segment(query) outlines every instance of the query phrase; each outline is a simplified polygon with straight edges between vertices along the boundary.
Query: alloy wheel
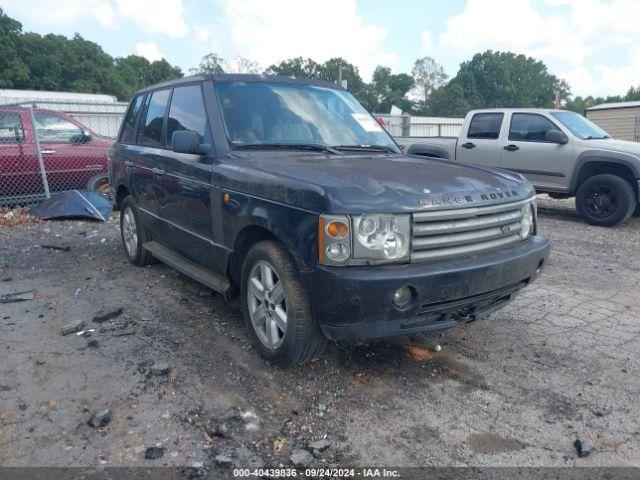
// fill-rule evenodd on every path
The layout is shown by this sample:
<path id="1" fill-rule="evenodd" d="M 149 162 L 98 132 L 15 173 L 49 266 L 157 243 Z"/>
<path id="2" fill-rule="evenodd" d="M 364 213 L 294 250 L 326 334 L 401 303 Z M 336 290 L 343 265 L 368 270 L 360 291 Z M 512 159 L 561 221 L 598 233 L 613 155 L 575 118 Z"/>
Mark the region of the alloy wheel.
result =
<path id="1" fill-rule="evenodd" d="M 287 324 L 287 315 L 285 294 L 282 284 L 273 266 L 267 261 L 259 260 L 252 268 L 247 280 L 247 302 L 252 325 L 260 342 L 267 347 L 275 350 L 283 343 L 286 332 Z"/>

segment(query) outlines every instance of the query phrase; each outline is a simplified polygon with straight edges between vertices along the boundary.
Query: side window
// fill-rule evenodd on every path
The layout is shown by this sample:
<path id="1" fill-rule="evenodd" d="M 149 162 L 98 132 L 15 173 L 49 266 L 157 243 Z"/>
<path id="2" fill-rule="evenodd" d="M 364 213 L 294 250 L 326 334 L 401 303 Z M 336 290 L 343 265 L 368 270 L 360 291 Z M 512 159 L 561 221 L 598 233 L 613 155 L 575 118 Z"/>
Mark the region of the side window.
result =
<path id="1" fill-rule="evenodd" d="M 516 113 L 512 115 L 509 136 L 509 140 L 518 141 L 544 142 L 546 133 L 551 130 L 559 130 L 551 121 L 544 117 L 537 114 Z"/>
<path id="2" fill-rule="evenodd" d="M 190 130 L 198 133 L 201 142 L 210 141 L 210 137 L 207 126 L 207 117 L 202 94 L 202 90 L 200 85 L 188 85 L 190 86 L 175 87 L 172 94 L 167 126 L 166 145 L 170 147 L 173 133 L 180 130 Z"/>
<path id="3" fill-rule="evenodd" d="M 162 147 L 161 138 L 165 112 L 170 90 L 166 89 L 153 92 L 148 103 L 145 120 L 140 134 L 139 134 L 137 143 L 142 145 L 160 148 Z"/>
<path id="4" fill-rule="evenodd" d="M 16 113 L 0 113 L 0 144 L 15 143 L 21 143 L 24 139 L 24 132 L 20 114 Z"/>
<path id="5" fill-rule="evenodd" d="M 503 113 L 479 113 L 474 115 L 470 123 L 467 138 L 484 139 L 498 139 L 504 115 Z"/>
<path id="6" fill-rule="evenodd" d="M 135 141 L 135 124 L 138 113 L 141 108 L 144 95 L 137 95 L 132 101 L 123 122 L 121 137 L 119 141 L 125 143 L 131 143 Z"/>
<path id="7" fill-rule="evenodd" d="M 52 114 L 42 113 L 34 113 L 35 124 L 35 128 L 40 141 L 47 142 L 73 142 L 77 141 L 81 138 L 83 133 L 81 128 L 73 123 L 61 117 Z"/>

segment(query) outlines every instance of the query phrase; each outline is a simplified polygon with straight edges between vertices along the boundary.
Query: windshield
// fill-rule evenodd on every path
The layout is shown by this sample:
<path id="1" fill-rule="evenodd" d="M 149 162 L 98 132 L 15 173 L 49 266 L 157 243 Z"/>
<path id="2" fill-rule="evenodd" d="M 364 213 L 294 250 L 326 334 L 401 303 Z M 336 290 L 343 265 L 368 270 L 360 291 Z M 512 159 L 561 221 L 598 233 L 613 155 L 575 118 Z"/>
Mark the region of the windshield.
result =
<path id="1" fill-rule="evenodd" d="M 233 147 L 238 148 L 298 145 L 315 146 L 342 146 L 359 147 L 376 146 L 396 152 L 397 148 L 389 136 L 380 125 L 358 102 L 351 94 L 346 91 L 309 85 L 254 82 L 223 82 L 216 85 L 216 91 L 222 111 L 227 135 Z"/>
<path id="2" fill-rule="evenodd" d="M 595 139 L 610 138 L 610 136 L 603 130 L 595 124 L 581 115 L 573 112 L 566 111 L 564 112 L 553 112 L 550 114 L 559 121 L 573 133 L 573 134 L 581 139 Z"/>

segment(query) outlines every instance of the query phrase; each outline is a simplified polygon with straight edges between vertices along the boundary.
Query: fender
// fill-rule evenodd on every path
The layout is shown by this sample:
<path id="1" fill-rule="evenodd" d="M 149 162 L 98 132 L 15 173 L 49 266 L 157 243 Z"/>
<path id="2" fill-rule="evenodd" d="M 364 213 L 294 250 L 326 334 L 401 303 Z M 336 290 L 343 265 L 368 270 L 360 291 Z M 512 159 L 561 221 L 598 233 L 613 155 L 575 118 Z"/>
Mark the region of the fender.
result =
<path id="1" fill-rule="evenodd" d="M 446 159 L 451 159 L 449 152 L 445 148 L 438 145 L 417 143 L 411 145 L 406 152 L 408 155 L 423 156 L 429 156 Z"/>
<path id="2" fill-rule="evenodd" d="M 611 150 L 595 149 L 582 152 L 575 161 L 572 173 L 570 191 L 575 192 L 577 188 L 577 183 L 580 171 L 585 164 L 592 162 L 600 162 L 612 164 L 622 165 L 629 168 L 636 179 L 640 179 L 640 158 L 633 154 Z"/>

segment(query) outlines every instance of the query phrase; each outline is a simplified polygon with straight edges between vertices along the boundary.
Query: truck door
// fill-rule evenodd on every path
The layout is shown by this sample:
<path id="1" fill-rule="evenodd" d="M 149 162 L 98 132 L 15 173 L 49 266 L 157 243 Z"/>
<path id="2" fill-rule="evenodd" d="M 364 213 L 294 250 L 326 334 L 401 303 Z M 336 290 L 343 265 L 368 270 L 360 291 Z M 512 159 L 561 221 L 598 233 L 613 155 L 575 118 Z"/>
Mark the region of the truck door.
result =
<path id="1" fill-rule="evenodd" d="M 568 170 L 572 164 L 573 150 L 571 142 L 563 145 L 545 140 L 547 132 L 553 130 L 561 130 L 552 120 L 541 114 L 535 113 L 511 113 L 508 134 L 502 143 L 500 167 L 521 173 L 536 187 L 548 187 L 552 189 L 564 189 L 569 174 Z"/>
<path id="2" fill-rule="evenodd" d="M 0 112 L 0 205 L 3 198 L 8 204 L 12 197 L 26 195 L 34 193 L 42 193 L 43 189 L 39 167 L 33 146 L 30 142 L 31 134 L 27 140 L 24 125 L 29 119 L 19 111 Z"/>
<path id="3" fill-rule="evenodd" d="M 504 113 L 500 112 L 485 112 L 483 113 L 475 113 L 470 120 L 468 127 L 458 141 L 456 152 L 456 159 L 463 163 L 491 167 L 498 167 L 500 160 L 500 150 L 501 146 L 499 140 L 504 118 Z"/>

